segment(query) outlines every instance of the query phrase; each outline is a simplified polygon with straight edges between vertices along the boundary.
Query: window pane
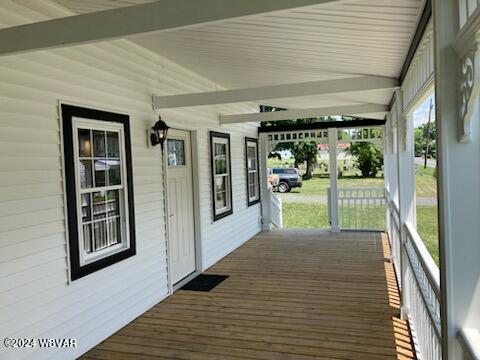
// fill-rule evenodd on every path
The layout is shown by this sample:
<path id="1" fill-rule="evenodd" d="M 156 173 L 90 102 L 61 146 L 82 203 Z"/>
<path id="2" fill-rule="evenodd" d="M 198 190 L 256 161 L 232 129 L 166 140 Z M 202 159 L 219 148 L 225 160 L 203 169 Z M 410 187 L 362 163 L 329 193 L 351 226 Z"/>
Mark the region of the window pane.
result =
<path id="1" fill-rule="evenodd" d="M 107 209 L 106 208 L 106 200 L 105 191 L 101 191 L 99 192 L 95 192 L 92 194 L 93 198 L 93 211 L 94 219 L 98 219 L 105 218 L 106 216 Z"/>
<path id="2" fill-rule="evenodd" d="M 98 131 L 94 130 L 93 132 L 94 150 L 94 156 L 97 157 L 104 157 L 106 156 L 105 145 L 105 132 L 103 131 Z"/>
<path id="3" fill-rule="evenodd" d="M 184 166 L 185 164 L 185 149 L 184 140 L 169 139 L 168 141 L 167 139 L 168 159 L 168 166 Z"/>
<path id="4" fill-rule="evenodd" d="M 227 172 L 227 161 L 225 157 L 221 158 L 216 158 L 215 161 L 215 174 L 226 174 Z"/>
<path id="5" fill-rule="evenodd" d="M 254 185 L 250 185 L 249 188 L 249 197 L 252 199 L 257 197 L 256 191 L 257 193 L 256 186 Z"/>
<path id="6" fill-rule="evenodd" d="M 97 251 L 102 249 L 106 247 L 107 245 L 107 238 L 106 221 L 100 221 L 93 224 L 94 246 L 94 251 Z"/>
<path id="7" fill-rule="evenodd" d="M 226 177 L 216 177 L 215 180 L 215 186 L 216 192 L 221 192 L 226 190 Z"/>
<path id="8" fill-rule="evenodd" d="M 256 148 L 254 147 L 248 147 L 247 150 L 248 168 L 250 170 L 254 170 L 257 168 L 256 159 Z"/>
<path id="9" fill-rule="evenodd" d="M 114 245 L 121 242 L 120 220 L 119 218 L 112 218 L 114 219 L 109 219 L 107 220 L 108 228 L 108 246 Z"/>
<path id="10" fill-rule="evenodd" d="M 93 186 L 92 181 L 92 161 L 90 160 L 80 160 L 79 168 L 80 182 L 81 188 L 90 188 Z"/>
<path id="11" fill-rule="evenodd" d="M 84 248 L 84 252 L 88 254 L 90 254 L 92 251 L 92 225 L 90 224 L 87 224 L 83 225 L 83 232 Z"/>
<path id="12" fill-rule="evenodd" d="M 222 155 L 226 155 L 226 144 L 223 144 L 215 143 L 214 148 L 215 148 L 214 155 L 217 156 Z"/>
<path id="13" fill-rule="evenodd" d="M 217 192 L 216 195 L 216 210 L 224 208 L 228 205 L 227 204 L 226 192 Z"/>
<path id="14" fill-rule="evenodd" d="M 95 175 L 95 187 L 101 187 L 106 185 L 106 178 L 107 162 L 106 158 L 101 160 L 96 160 L 94 161 Z"/>
<path id="15" fill-rule="evenodd" d="M 116 185 L 121 185 L 121 181 L 120 160 L 115 160 L 110 159 L 106 160 L 106 166 L 108 170 L 108 184 L 109 186 Z"/>
<path id="16" fill-rule="evenodd" d="M 82 157 L 91 157 L 91 147 L 90 130 L 86 129 L 78 129 L 79 150 L 79 156 Z"/>
<path id="17" fill-rule="evenodd" d="M 257 177 L 256 173 L 249 173 L 248 175 L 249 185 L 255 185 L 256 181 L 256 175 Z"/>
<path id="18" fill-rule="evenodd" d="M 120 191 L 118 190 L 114 190 L 112 191 L 108 191 L 107 194 L 107 213 L 109 217 L 117 216 L 120 215 Z"/>
<path id="19" fill-rule="evenodd" d="M 91 194 L 82 194 L 81 197 L 82 217 L 82 222 L 86 222 L 91 221 L 91 204 L 90 197 L 91 199 Z"/>
<path id="20" fill-rule="evenodd" d="M 119 140 L 118 133 L 114 132 L 107 132 L 107 151 L 108 157 L 118 157 L 120 156 L 119 145 Z"/>

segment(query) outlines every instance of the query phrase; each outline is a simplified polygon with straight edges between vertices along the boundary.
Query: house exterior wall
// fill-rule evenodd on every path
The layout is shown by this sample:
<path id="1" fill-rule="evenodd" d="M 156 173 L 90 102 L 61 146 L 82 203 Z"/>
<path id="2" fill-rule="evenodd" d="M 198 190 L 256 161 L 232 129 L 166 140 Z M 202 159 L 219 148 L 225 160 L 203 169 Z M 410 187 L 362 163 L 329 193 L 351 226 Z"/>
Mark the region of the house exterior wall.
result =
<path id="1" fill-rule="evenodd" d="M 109 42 L 0 58 L 0 338 L 77 338 L 77 347 L 72 349 L 8 349 L 0 345 L 0 359 L 74 359 L 122 327 L 168 295 L 163 175 L 159 148 L 148 148 L 146 131 L 153 125 L 157 116 L 152 110 L 151 95 L 213 90 L 216 84 L 126 40 Z M 136 255 L 69 284 L 62 158 L 61 134 L 58 106 L 58 100 L 77 105 L 130 114 L 137 248 Z M 256 125 L 218 125 L 218 114 L 244 110 L 253 111 L 252 106 L 238 105 L 171 110 L 160 113 L 170 126 L 196 131 L 197 174 L 200 203 L 199 215 L 202 270 L 209 267 L 260 231 L 260 204 L 247 207 L 246 182 L 244 159 L 244 136 L 257 137 Z M 216 222 L 212 221 L 210 174 L 209 129 L 231 134 L 233 197 L 233 214 Z M 46 1 L 16 2 L 5 0 L 0 3 L 0 26 L 9 26 L 68 14 L 65 10 Z M 35 4 L 35 11 L 18 3 Z"/>

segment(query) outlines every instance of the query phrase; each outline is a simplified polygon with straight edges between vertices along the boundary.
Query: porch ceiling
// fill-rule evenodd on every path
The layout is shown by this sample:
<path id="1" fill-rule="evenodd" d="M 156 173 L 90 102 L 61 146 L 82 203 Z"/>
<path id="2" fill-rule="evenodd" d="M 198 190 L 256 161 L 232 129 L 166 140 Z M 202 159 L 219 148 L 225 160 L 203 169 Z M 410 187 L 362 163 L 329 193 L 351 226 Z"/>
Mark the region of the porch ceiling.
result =
<path id="1" fill-rule="evenodd" d="M 244 88 L 322 80 L 346 78 L 355 76 L 374 75 L 398 78 L 425 4 L 425 0 L 339 0 L 318 5 L 244 17 L 210 24 L 187 29 L 135 36 L 131 38 L 135 42 L 168 58 L 214 81 L 221 87 L 229 89 Z M 367 103 L 389 104 L 394 89 L 388 89 L 329 95 L 275 99 L 261 102 L 288 108 L 306 108 Z M 102 10 L 109 8 L 148 2 L 152 0 L 55 0 L 59 3 L 78 13 Z M 374 118 L 383 118 L 384 113 L 362 114 Z"/>

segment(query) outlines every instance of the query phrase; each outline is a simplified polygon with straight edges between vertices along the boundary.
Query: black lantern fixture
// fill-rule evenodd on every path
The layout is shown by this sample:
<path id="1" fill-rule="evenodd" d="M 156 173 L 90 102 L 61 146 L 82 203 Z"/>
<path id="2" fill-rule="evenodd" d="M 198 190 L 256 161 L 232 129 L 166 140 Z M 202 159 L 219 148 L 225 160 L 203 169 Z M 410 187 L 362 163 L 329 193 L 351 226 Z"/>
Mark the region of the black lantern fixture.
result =
<path id="1" fill-rule="evenodd" d="M 151 129 L 152 130 L 151 132 L 150 139 L 152 146 L 156 146 L 156 145 L 160 144 L 163 149 L 163 144 L 167 137 L 168 130 L 169 128 L 167 124 L 161 119 L 161 116 L 159 116 L 159 119 Z"/>

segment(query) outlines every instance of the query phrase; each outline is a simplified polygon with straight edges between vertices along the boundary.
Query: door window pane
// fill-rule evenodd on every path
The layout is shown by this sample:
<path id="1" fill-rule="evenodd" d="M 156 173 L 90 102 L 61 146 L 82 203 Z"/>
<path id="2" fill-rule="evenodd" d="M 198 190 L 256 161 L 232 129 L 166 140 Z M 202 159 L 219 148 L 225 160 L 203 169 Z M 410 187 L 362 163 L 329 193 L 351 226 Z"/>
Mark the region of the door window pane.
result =
<path id="1" fill-rule="evenodd" d="M 168 161 L 168 166 L 185 166 L 185 145 L 184 140 L 174 139 L 167 139 Z"/>

